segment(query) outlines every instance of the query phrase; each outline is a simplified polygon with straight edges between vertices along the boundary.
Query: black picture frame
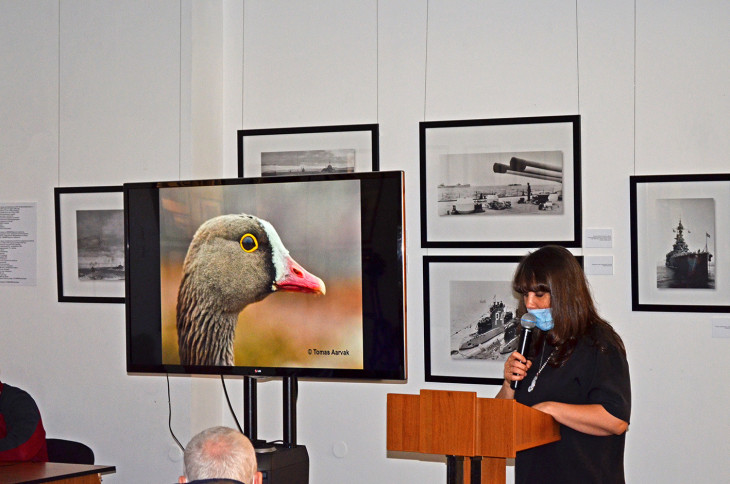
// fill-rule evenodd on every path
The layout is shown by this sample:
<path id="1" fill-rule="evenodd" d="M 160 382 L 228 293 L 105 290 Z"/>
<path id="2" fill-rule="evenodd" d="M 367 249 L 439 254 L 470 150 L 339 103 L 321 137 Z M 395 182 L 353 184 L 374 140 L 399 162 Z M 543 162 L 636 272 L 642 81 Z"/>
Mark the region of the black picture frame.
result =
<path id="1" fill-rule="evenodd" d="M 125 303 L 123 194 L 122 186 L 87 186 L 85 187 L 54 187 L 54 194 L 57 278 L 58 302 L 103 303 Z M 80 233 L 83 240 L 89 239 L 88 244 L 82 240 L 80 249 L 79 237 Z"/>
<path id="2" fill-rule="evenodd" d="M 421 245 L 425 248 L 525 248 L 553 244 L 569 247 L 581 247 L 581 152 L 579 115 L 552 116 L 421 122 L 419 127 L 421 210 Z"/>
<path id="3" fill-rule="evenodd" d="M 503 383 L 504 363 L 511 352 L 519 348 L 518 316 L 524 312 L 524 306 L 520 298 L 512 290 L 512 281 L 516 268 L 524 256 L 509 255 L 487 256 L 456 256 L 439 255 L 423 257 L 424 309 L 424 355 L 425 381 L 430 382 L 499 385 Z M 494 317 L 492 324 L 496 321 L 503 323 L 501 328 L 492 328 L 480 334 L 479 339 L 486 335 L 486 339 L 474 341 L 471 329 L 475 329 L 482 316 Z M 499 358 L 485 360 L 483 356 L 496 356 L 494 343 L 499 343 Z M 579 264 L 584 267 L 584 256 L 574 255 Z M 443 294 L 448 294 L 448 299 L 444 301 Z M 504 304 L 495 308 L 495 302 Z"/>
<path id="4" fill-rule="evenodd" d="M 433 382 L 496 385 L 502 385 L 504 362 L 511 351 L 504 355 L 504 359 L 493 360 L 462 358 L 454 359 L 454 343 L 468 340 L 470 332 L 458 334 L 454 329 L 462 320 L 453 314 L 487 314 L 492 304 L 502 301 L 505 305 L 505 312 L 511 311 L 514 317 L 519 303 L 511 289 L 511 281 L 515 270 L 522 256 L 423 256 L 424 307 L 424 349 L 425 381 Z M 487 296 L 476 303 L 469 301 L 470 293 L 484 288 L 486 294 L 493 292 L 494 301 Z M 448 292 L 447 302 L 434 297 Z M 447 334 L 444 326 L 447 322 L 449 327 Z M 497 293 L 504 299 L 497 300 Z M 491 274 L 496 279 L 488 279 Z M 451 290 L 454 283 L 458 286 Z M 513 301 L 506 301 L 509 296 Z"/>
<path id="5" fill-rule="evenodd" d="M 379 124 L 356 124 L 346 125 L 253 129 L 238 130 L 237 135 L 238 159 L 238 176 L 243 177 L 329 174 L 353 172 L 379 171 Z M 267 172 L 262 166 L 267 165 L 272 167 L 285 162 L 290 168 L 286 171 L 280 166 L 278 174 L 273 167 Z M 292 168 L 295 162 L 299 163 L 297 168 Z"/>
<path id="6" fill-rule="evenodd" d="M 730 272 L 730 262 L 716 249 L 728 246 L 730 230 L 730 174 L 675 174 L 671 175 L 646 175 L 630 177 L 632 311 L 722 313 L 730 312 L 730 279 L 715 276 Z"/>

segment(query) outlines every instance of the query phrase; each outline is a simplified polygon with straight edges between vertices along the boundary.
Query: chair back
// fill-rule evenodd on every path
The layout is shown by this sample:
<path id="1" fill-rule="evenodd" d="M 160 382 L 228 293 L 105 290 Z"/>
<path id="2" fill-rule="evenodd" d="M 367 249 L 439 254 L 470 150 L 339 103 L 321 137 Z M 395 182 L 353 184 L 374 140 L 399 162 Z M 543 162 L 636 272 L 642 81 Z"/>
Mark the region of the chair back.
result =
<path id="1" fill-rule="evenodd" d="M 46 439 L 49 462 L 66 463 L 93 465 L 95 459 L 92 449 L 86 445 L 80 442 L 62 439 L 50 438 Z"/>

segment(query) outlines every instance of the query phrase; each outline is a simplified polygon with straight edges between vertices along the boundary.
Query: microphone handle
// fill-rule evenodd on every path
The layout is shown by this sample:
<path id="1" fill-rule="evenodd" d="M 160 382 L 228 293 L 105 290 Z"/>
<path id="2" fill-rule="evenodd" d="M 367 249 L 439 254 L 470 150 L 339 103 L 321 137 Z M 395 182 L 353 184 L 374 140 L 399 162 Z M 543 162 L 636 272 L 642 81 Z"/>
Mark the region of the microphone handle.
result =
<path id="1" fill-rule="evenodd" d="M 524 358 L 529 347 L 530 343 L 532 329 L 522 327 L 523 331 L 520 340 L 520 345 L 519 352 Z M 510 384 L 510 386 L 513 390 L 517 390 L 522 380 L 513 380 Z"/>

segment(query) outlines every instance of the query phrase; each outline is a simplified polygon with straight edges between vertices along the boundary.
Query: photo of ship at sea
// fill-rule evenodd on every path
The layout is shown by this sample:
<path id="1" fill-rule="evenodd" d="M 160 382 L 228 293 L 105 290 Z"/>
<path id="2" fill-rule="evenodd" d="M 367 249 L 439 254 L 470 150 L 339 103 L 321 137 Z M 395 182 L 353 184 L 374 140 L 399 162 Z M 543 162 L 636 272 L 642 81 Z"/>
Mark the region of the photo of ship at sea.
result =
<path id="1" fill-rule="evenodd" d="M 658 221 L 658 226 L 663 228 L 657 239 L 665 246 L 656 247 L 657 288 L 664 289 L 686 288 L 707 289 L 715 289 L 716 252 L 715 247 L 715 200 L 711 198 L 694 198 L 690 199 L 657 199 L 656 204 Z"/>
<path id="2" fill-rule="evenodd" d="M 557 215 L 563 213 L 563 151 L 538 151 L 536 152 L 509 152 L 449 154 L 442 155 L 437 189 L 438 195 L 438 216 L 467 215 L 507 215 L 524 214 Z"/>
<path id="3" fill-rule="evenodd" d="M 309 175 L 316 174 L 351 173 L 355 171 L 356 149 L 333 149 L 331 150 L 313 150 L 295 151 L 261 152 L 261 176 Z"/>
<path id="4" fill-rule="evenodd" d="M 79 281 L 121 281 L 125 280 L 124 257 L 124 210 L 119 210 L 76 210 L 78 277 Z"/>
<path id="5" fill-rule="evenodd" d="M 465 359 L 506 360 L 510 353 L 517 349 L 519 336 L 518 331 L 519 321 L 515 315 L 520 301 L 514 296 L 510 281 L 450 281 L 449 286 L 450 318 L 450 346 L 452 359 Z"/>

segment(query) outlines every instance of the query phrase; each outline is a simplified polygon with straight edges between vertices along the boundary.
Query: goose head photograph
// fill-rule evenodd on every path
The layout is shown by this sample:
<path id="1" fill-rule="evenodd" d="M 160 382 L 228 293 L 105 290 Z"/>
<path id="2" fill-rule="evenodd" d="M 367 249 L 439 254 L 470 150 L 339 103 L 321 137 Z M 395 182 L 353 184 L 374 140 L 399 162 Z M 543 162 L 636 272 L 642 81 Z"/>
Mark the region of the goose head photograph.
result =
<path id="1" fill-rule="evenodd" d="M 161 328 L 162 362 L 167 365 L 183 365 L 187 367 L 270 367 L 358 369 L 363 368 L 363 287 L 362 276 L 360 198 L 358 182 L 347 180 L 336 183 L 279 183 L 181 186 L 161 188 L 159 193 Z"/>
<path id="2" fill-rule="evenodd" d="M 203 223 L 194 235 L 183 264 L 183 275 L 178 294 L 177 309 L 177 326 L 180 360 L 183 365 L 233 366 L 234 362 L 233 346 L 238 314 L 251 304 L 261 300 L 277 291 L 286 291 L 322 295 L 326 292 L 325 283 L 318 277 L 309 273 L 291 257 L 272 224 L 255 216 L 247 214 L 230 214 L 215 217 Z"/>

